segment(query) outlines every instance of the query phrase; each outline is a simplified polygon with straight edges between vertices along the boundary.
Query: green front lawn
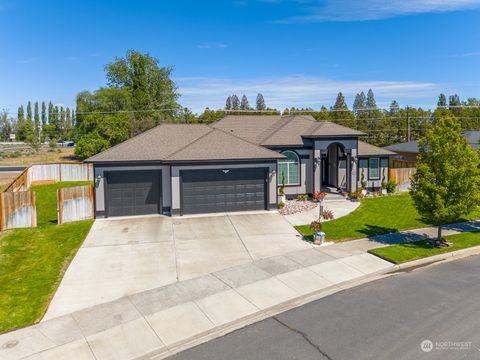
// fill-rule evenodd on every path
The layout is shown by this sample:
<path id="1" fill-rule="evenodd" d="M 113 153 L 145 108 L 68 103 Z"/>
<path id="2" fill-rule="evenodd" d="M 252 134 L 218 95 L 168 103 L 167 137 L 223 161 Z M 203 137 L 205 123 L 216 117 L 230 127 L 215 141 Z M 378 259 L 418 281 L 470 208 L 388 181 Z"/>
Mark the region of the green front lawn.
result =
<path id="1" fill-rule="evenodd" d="M 409 193 L 404 193 L 399 195 L 373 198 L 361 200 L 361 204 L 359 208 L 350 214 L 341 218 L 323 223 L 323 230 L 326 234 L 327 240 L 332 241 L 341 241 L 367 237 L 432 225 L 420 217 L 415 208 Z M 308 224 L 300 226 L 296 226 L 297 231 L 308 240 L 313 237 L 313 233 Z M 480 210 L 478 210 L 463 220 L 475 219 L 480 217 Z M 328 209 L 328 202 L 326 206 Z"/>
<path id="2" fill-rule="evenodd" d="M 369 252 L 393 263 L 398 264 L 435 255 L 480 245 L 480 232 L 466 232 L 455 235 L 445 236 L 447 240 L 452 242 L 452 246 L 448 247 L 441 247 L 433 246 L 432 243 L 426 240 L 421 240 L 409 243 L 399 244 L 371 250 Z"/>
<path id="3" fill-rule="evenodd" d="M 56 225 L 56 190 L 61 187 L 68 187 L 86 184 L 90 182 L 65 182 L 49 185 L 35 186 L 31 189 L 36 192 L 37 218 L 38 228 L 15 229 L 6 231 L 0 238 L 0 333 L 29 325 L 41 319 L 65 271 L 88 233 L 93 222 L 92 220 L 82 221 L 60 225 Z"/>

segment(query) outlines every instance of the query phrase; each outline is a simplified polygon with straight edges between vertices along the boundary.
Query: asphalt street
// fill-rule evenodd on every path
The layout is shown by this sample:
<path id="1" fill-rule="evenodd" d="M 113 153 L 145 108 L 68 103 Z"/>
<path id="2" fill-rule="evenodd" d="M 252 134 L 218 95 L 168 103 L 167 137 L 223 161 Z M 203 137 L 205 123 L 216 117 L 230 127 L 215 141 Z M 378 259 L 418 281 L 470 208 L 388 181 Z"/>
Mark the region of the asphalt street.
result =
<path id="1" fill-rule="evenodd" d="M 175 355 L 170 359 L 183 360 L 220 360 L 310 359 L 354 360 L 370 359 L 480 359 L 480 256 L 476 256 L 396 275 L 343 291 L 241 329 L 222 337 Z"/>

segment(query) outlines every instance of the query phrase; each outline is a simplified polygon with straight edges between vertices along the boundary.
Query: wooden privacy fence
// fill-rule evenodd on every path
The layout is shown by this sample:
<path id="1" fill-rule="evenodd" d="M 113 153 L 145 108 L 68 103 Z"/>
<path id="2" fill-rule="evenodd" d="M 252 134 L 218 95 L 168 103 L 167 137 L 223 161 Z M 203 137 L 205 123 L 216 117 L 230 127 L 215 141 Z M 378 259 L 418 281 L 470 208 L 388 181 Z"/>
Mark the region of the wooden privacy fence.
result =
<path id="1" fill-rule="evenodd" d="M 84 186 L 69 187 L 58 189 L 57 192 L 58 216 L 58 224 L 88 219 L 92 219 L 94 216 L 94 206 L 93 185 L 86 185 Z"/>
<path id="2" fill-rule="evenodd" d="M 38 182 L 82 181 L 93 181 L 93 168 L 92 164 L 76 163 L 58 163 L 54 164 L 35 164 L 26 169 L 5 188 L 2 192 L 8 192 L 27 191 L 33 183 Z"/>
<path id="3" fill-rule="evenodd" d="M 389 171 L 389 179 L 395 181 L 397 185 L 397 190 L 400 191 L 408 191 L 410 187 L 410 182 L 412 177 L 415 173 L 416 172 L 416 168 L 390 168 Z"/>
<path id="4" fill-rule="evenodd" d="M 4 192 L 0 193 L 0 229 L 3 230 L 15 228 L 36 227 L 37 225 L 36 210 L 35 197 L 35 193 L 30 191 L 19 191 L 15 192 Z"/>
<path id="5" fill-rule="evenodd" d="M 26 191 L 30 188 L 31 184 L 31 177 L 30 173 L 29 168 L 27 168 L 8 185 L 3 191 L 4 192 L 11 192 Z"/>
<path id="6" fill-rule="evenodd" d="M 29 169 L 32 182 L 45 181 L 53 181 L 57 182 L 64 181 L 93 181 L 93 168 L 92 164 L 76 163 L 58 163 L 56 164 L 34 164 Z"/>

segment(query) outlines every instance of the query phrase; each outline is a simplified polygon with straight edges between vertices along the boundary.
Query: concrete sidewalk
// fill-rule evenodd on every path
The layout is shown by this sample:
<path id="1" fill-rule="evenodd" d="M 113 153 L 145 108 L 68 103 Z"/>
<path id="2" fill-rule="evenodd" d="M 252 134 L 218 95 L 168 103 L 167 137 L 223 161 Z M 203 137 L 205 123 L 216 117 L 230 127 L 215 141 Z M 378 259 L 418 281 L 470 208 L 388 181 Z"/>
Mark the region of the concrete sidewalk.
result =
<path id="1" fill-rule="evenodd" d="M 180 282 L 127 297 L 43 322 L 33 326 L 5 334 L 0 336 L 0 359 L 46 359 L 134 359 L 154 353 L 170 354 L 171 349 L 186 341 L 203 336 L 221 327 L 238 326 L 247 318 L 265 316 L 269 311 L 282 304 L 328 288 L 336 290 L 345 282 L 356 280 L 389 268 L 394 265 L 359 250 L 357 255 L 333 244 L 329 247 L 297 251 L 237 266 L 193 279 Z"/>
<path id="2" fill-rule="evenodd" d="M 304 302 L 313 300 L 315 296 L 334 292 L 351 284 L 369 280 L 373 277 L 395 269 L 392 264 L 367 253 L 369 249 L 419 237 L 433 232 L 436 228 L 424 228 L 368 239 L 363 239 L 322 247 L 290 252 L 277 256 L 257 260 L 195 278 L 135 294 L 113 301 L 42 322 L 36 325 L 9 333 L 0 335 L 0 359 L 45 359 L 99 359 L 129 359 L 150 358 L 154 354 L 160 358 L 168 356 L 185 346 L 189 346 L 206 338 L 216 336 L 222 332 L 226 333 Z M 480 221 L 449 225 L 446 232 L 450 234 L 466 231 L 480 230 Z"/>

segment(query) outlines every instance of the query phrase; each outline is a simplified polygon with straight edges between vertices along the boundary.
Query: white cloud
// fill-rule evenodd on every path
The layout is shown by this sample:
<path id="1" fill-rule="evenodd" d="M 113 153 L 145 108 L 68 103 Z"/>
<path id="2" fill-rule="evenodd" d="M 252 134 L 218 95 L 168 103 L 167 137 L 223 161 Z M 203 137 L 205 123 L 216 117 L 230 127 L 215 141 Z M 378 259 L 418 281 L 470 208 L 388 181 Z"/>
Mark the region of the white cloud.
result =
<path id="1" fill-rule="evenodd" d="M 250 101 L 254 102 L 257 93 L 263 93 L 268 106 L 280 109 L 293 106 L 319 108 L 323 105 L 328 106 L 332 105 L 338 92 L 342 91 L 351 102 L 356 93 L 372 88 L 380 106 L 387 106 L 392 99 L 416 100 L 421 99 L 433 99 L 439 94 L 439 86 L 433 83 L 406 81 L 359 81 L 337 80 L 313 76 L 297 75 L 291 76 L 238 80 L 223 78 L 199 77 L 184 77 L 175 79 L 179 87 L 179 91 L 182 95 L 180 100 L 183 105 L 191 108 L 196 112 L 200 112 L 207 106 L 211 108 L 223 108 L 226 97 L 232 94 L 242 95 L 246 94 Z"/>
<path id="2" fill-rule="evenodd" d="M 387 1 L 383 0 L 286 0 L 295 2 L 304 15 L 294 16 L 275 21 L 279 23 L 301 23 L 329 21 L 360 21 L 373 20 L 425 13 L 437 13 L 480 8 L 480 0 L 391 0 Z"/>
<path id="3" fill-rule="evenodd" d="M 224 49 L 228 47 L 229 46 L 223 43 L 202 43 L 204 44 L 199 44 L 198 43 L 197 48 L 202 49 Z"/>

